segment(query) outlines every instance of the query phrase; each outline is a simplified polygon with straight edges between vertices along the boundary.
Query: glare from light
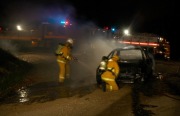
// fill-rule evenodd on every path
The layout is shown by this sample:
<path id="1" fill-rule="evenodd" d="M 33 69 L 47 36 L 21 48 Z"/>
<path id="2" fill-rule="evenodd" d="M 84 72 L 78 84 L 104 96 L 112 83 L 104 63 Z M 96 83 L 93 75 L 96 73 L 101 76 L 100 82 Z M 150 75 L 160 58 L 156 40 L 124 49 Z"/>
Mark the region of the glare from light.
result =
<path id="1" fill-rule="evenodd" d="M 114 32 L 115 30 L 115 28 L 110 29 Z"/>
<path id="2" fill-rule="evenodd" d="M 22 27 L 19 25 L 17 25 L 17 29 L 18 31 L 22 31 Z"/>
<path id="3" fill-rule="evenodd" d="M 67 23 L 64 21 L 59 22 L 62 24 L 63 24 Z"/>
<path id="4" fill-rule="evenodd" d="M 162 41 L 165 40 L 161 37 L 159 38 L 161 42 Z"/>
<path id="5" fill-rule="evenodd" d="M 129 30 L 127 28 L 125 31 L 124 29 L 124 34 L 127 35 L 129 35 Z"/>

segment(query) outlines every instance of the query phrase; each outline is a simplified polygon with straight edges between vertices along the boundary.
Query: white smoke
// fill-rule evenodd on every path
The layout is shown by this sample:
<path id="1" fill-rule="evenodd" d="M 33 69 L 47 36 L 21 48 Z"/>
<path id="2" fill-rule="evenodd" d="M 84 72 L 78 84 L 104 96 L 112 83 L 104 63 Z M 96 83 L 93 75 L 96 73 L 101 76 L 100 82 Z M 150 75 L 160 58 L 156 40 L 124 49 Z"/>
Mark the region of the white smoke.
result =
<path id="1" fill-rule="evenodd" d="M 12 54 L 13 55 L 17 55 L 18 53 L 18 49 L 17 45 L 12 43 L 11 41 L 7 40 L 1 40 L 0 44 L 0 48 L 1 48 L 6 51 Z"/>
<path id="2" fill-rule="evenodd" d="M 70 5 L 61 5 L 49 6 L 47 7 L 34 4 L 26 4 L 20 7 L 12 8 L 11 7 L 11 14 L 10 18 L 14 19 L 16 21 L 20 24 L 22 23 L 20 22 L 30 22 L 30 25 L 35 25 L 31 22 L 37 22 L 41 23 L 44 21 L 48 21 L 57 22 L 61 20 L 61 19 L 65 19 L 68 18 L 72 24 L 72 26 L 65 28 L 67 32 L 67 36 L 72 38 L 76 41 L 74 42 L 73 55 L 76 56 L 79 60 L 79 62 L 73 62 L 71 68 L 71 76 L 74 81 L 73 87 L 76 87 L 82 85 L 94 84 L 96 81 L 95 77 L 96 69 L 102 57 L 103 56 L 108 55 L 110 51 L 119 46 L 117 46 L 112 42 L 114 42 L 112 38 L 109 38 L 103 35 L 104 34 L 96 35 L 93 33 L 95 29 L 102 29 L 93 22 L 75 18 L 76 16 L 76 11 L 74 7 Z M 11 42 L 8 42 L 4 41 L 6 42 L 1 42 L 1 46 L 12 53 L 16 53 L 18 50 L 17 46 L 12 44 Z M 49 67 L 53 66 L 52 65 L 50 61 L 49 63 Z M 55 44 L 49 45 L 53 47 L 54 47 Z M 9 6 L 7 10 L 10 10 Z M 52 72 L 52 74 L 54 73 L 56 72 Z M 22 12 L 17 12 L 20 11 Z"/>

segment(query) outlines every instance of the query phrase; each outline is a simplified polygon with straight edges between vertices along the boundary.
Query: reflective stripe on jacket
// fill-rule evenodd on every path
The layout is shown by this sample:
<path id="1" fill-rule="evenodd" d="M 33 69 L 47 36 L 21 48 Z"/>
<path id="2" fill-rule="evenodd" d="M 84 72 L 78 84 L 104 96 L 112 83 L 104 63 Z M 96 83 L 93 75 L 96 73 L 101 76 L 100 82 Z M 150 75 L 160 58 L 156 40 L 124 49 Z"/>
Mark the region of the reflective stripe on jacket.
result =
<path id="1" fill-rule="evenodd" d="M 103 77 L 102 80 L 109 81 L 115 81 L 115 79 L 111 78 L 109 78 Z"/>
<path id="2" fill-rule="evenodd" d="M 57 62 L 65 63 L 67 63 L 62 60 L 57 59 Z"/>

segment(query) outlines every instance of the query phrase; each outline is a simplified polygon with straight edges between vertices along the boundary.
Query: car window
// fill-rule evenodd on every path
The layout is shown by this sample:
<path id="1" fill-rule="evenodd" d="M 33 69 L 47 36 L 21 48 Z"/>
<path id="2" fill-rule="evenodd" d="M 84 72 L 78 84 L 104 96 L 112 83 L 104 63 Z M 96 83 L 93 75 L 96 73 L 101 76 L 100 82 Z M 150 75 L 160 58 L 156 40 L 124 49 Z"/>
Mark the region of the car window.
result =
<path id="1" fill-rule="evenodd" d="M 119 57 L 119 51 L 117 50 L 115 50 L 111 52 L 108 56 L 108 58 L 110 58 L 115 55 L 118 55 Z"/>
<path id="2" fill-rule="evenodd" d="M 141 50 L 137 49 L 132 49 L 134 50 L 124 50 L 120 51 L 120 58 L 123 60 L 142 60 L 142 54 Z"/>

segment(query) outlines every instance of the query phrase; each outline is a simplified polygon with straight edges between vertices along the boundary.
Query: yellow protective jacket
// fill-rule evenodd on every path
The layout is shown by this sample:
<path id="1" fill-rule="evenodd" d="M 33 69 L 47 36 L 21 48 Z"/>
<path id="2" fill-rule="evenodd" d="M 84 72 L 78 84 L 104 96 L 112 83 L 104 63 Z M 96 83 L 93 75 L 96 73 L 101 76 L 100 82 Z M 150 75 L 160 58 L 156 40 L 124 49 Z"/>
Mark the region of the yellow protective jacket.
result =
<path id="1" fill-rule="evenodd" d="M 101 77 L 105 77 L 114 79 L 118 77 L 120 70 L 120 68 L 119 67 L 116 59 L 113 58 L 109 60 L 107 64 L 107 71 L 104 72 L 101 76 Z"/>
<path id="2" fill-rule="evenodd" d="M 59 62 L 66 63 L 68 61 L 72 60 L 71 52 L 71 48 L 67 45 L 66 45 L 61 49 L 62 55 L 58 55 L 57 58 L 58 63 Z"/>

